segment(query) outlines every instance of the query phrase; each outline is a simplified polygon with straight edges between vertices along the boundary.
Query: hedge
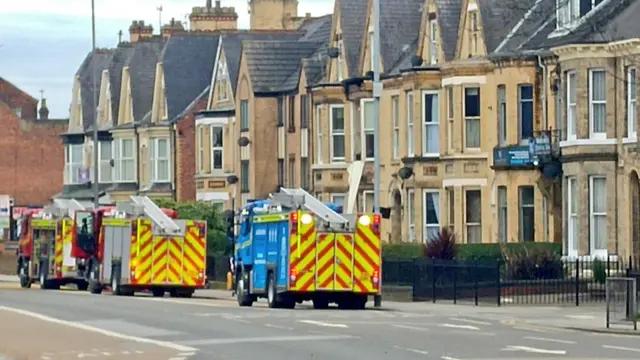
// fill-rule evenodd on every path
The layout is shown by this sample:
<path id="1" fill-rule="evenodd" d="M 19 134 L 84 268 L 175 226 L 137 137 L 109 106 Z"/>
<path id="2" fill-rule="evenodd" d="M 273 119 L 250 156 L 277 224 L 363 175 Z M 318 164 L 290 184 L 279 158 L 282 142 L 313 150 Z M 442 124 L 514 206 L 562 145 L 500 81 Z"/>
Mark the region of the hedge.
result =
<path id="1" fill-rule="evenodd" d="M 554 243 L 516 243 L 500 244 L 496 243 L 480 244 L 458 244 L 458 259 L 468 261 L 497 261 L 502 260 L 502 251 L 501 246 L 506 245 L 507 249 L 513 250 L 528 249 L 543 249 L 552 251 L 560 255 L 562 254 L 562 245 Z M 423 256 L 423 244 L 409 243 L 401 244 L 383 244 L 382 252 L 384 260 L 406 260 Z"/>

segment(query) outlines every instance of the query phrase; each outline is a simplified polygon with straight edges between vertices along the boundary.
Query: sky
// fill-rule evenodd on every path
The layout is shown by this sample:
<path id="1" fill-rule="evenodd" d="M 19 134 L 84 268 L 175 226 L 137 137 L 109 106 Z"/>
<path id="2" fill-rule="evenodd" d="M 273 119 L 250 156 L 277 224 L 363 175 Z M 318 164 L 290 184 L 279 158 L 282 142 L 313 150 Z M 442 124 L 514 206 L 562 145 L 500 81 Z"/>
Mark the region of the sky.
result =
<path id="1" fill-rule="evenodd" d="M 42 90 L 50 112 L 50 118 L 68 118 L 73 78 L 78 68 L 91 49 L 92 43 L 91 0 L 0 0 L 0 76 L 11 82 L 34 97 L 40 99 Z M 172 18 L 184 21 L 193 6 L 205 6 L 206 0 L 95 0 L 96 47 L 109 48 L 117 46 L 119 29 L 123 31 L 123 40 L 128 39 L 128 28 L 132 20 L 142 20 L 153 25 L 154 33 L 158 33 L 159 17 L 158 7 L 162 6 L 162 22 L 167 23 Z M 302 17 L 307 11 L 317 16 L 333 12 L 333 0 L 299 0 L 298 13 Z M 248 0 L 221 0 L 222 6 L 234 6 L 239 16 L 238 23 L 239 28 L 247 29 L 249 25 Z"/>

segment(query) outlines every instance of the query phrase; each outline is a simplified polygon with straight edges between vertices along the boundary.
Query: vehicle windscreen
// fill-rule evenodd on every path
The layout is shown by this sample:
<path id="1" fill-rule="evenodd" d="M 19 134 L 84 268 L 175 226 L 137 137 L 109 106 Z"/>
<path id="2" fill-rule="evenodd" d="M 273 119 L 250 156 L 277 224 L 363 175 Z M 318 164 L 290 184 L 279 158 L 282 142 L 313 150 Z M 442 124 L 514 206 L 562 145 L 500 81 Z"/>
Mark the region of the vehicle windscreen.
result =
<path id="1" fill-rule="evenodd" d="M 90 213 L 77 213 L 76 218 L 77 234 L 87 235 L 91 235 L 93 232 L 94 221 L 93 220 L 93 215 Z"/>

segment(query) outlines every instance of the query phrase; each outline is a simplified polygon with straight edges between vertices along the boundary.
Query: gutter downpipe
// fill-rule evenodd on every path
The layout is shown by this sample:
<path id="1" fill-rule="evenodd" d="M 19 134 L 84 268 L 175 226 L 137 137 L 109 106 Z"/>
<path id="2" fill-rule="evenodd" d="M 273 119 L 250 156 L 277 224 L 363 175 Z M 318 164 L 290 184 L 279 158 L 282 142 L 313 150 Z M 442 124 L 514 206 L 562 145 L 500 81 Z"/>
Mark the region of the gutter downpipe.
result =
<path id="1" fill-rule="evenodd" d="M 542 103 L 543 107 L 542 120 L 542 129 L 547 131 L 548 127 L 548 116 L 547 112 L 548 106 L 547 107 L 548 89 L 548 70 L 541 56 L 537 54 L 537 64 L 539 68 L 543 71 L 543 80 Z"/>

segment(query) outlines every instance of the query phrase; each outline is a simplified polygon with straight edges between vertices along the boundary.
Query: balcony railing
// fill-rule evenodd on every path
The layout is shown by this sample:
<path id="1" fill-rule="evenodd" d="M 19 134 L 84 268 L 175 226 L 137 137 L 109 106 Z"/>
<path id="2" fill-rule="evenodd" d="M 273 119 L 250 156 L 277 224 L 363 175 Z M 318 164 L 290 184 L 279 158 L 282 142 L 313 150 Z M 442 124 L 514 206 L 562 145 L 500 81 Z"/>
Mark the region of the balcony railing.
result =
<path id="1" fill-rule="evenodd" d="M 495 147 L 493 157 L 494 162 L 493 167 L 500 169 L 523 169 L 534 168 L 559 159 L 560 153 L 559 142 L 561 138 L 561 131 L 557 129 L 543 130 L 535 131 L 533 137 L 529 138 L 526 144 L 499 146 Z"/>

